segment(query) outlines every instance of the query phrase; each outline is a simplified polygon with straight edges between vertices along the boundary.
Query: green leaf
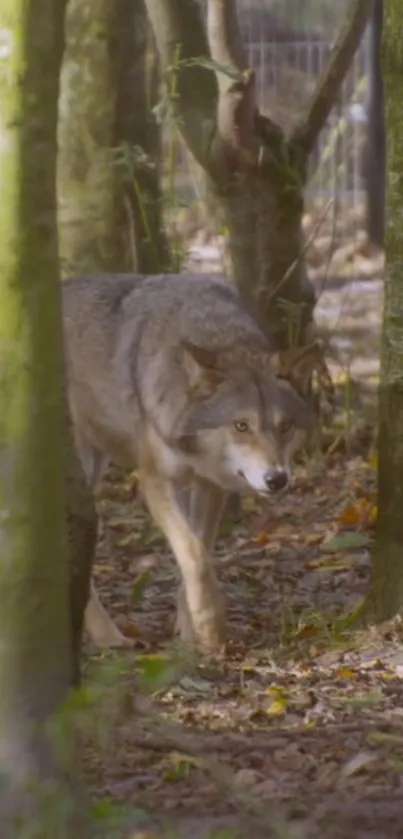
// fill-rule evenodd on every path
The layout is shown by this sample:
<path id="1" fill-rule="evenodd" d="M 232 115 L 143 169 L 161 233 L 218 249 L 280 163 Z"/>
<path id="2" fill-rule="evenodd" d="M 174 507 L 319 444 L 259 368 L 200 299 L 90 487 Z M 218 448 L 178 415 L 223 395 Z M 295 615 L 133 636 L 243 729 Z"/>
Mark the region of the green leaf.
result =
<path id="1" fill-rule="evenodd" d="M 384 702 L 385 698 L 384 694 L 380 691 L 366 694 L 365 696 L 359 697 L 347 697 L 344 701 L 346 705 L 366 708 L 367 707 L 372 707 L 380 704 Z"/>
<path id="2" fill-rule="evenodd" d="M 157 528 L 151 528 L 149 532 L 144 536 L 144 541 L 147 546 L 151 546 L 158 543 L 162 542 L 164 539 L 162 531 Z"/>
<path id="3" fill-rule="evenodd" d="M 236 81 L 242 80 L 244 77 L 244 73 L 238 70 L 233 67 L 224 65 L 207 57 L 201 56 L 196 58 L 180 60 L 177 62 L 178 66 L 185 66 L 189 67 L 194 66 L 209 70 L 216 73 L 220 73 Z"/>
<path id="4" fill-rule="evenodd" d="M 203 694 L 210 693 L 212 689 L 212 684 L 204 679 L 196 678 L 185 675 L 185 676 L 180 679 L 180 685 L 183 690 L 190 692 L 202 693 Z"/>
<path id="5" fill-rule="evenodd" d="M 158 690 L 166 687 L 176 679 L 178 674 L 174 661 L 169 657 L 157 654 L 142 655 L 139 660 L 142 682 L 146 690 Z"/>
<path id="6" fill-rule="evenodd" d="M 144 571 L 137 577 L 133 584 L 132 591 L 132 599 L 131 597 L 133 603 L 139 603 L 143 597 L 143 593 L 145 589 L 149 583 L 151 579 L 151 575 L 148 571 Z"/>
<path id="7" fill-rule="evenodd" d="M 321 546 L 323 550 L 329 552 L 335 552 L 355 548 L 367 547 L 369 544 L 369 538 L 364 534 L 353 531 L 348 531 L 332 539 L 328 542 Z"/>

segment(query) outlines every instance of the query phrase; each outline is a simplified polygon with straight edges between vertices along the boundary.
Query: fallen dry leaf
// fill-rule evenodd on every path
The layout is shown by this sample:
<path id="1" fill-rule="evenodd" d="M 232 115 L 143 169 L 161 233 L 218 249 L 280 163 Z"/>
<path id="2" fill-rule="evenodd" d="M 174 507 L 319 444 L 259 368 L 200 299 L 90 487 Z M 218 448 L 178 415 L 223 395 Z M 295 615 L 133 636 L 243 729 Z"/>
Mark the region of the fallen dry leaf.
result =
<path id="1" fill-rule="evenodd" d="M 300 640 L 305 639 L 309 639 L 318 635 L 321 629 L 315 624 L 308 624 L 301 627 L 294 633 L 294 637 Z"/>
<path id="2" fill-rule="evenodd" d="M 258 544 L 261 545 L 265 545 L 267 544 L 269 540 L 269 535 L 265 532 L 263 532 L 258 534 L 254 537 L 254 541 Z"/>
<path id="3" fill-rule="evenodd" d="M 285 715 L 287 711 L 288 707 L 288 702 L 284 699 L 276 699 L 267 707 L 266 711 L 267 715 L 271 717 L 280 717 Z"/>
<path id="4" fill-rule="evenodd" d="M 319 560 L 315 560 L 309 563 L 308 567 L 319 571 L 329 570 L 335 572 L 344 571 L 348 570 L 352 568 L 354 564 L 354 557 L 349 558 L 351 559 L 345 558 L 339 561 L 336 557 L 332 557 L 328 559 Z"/>
<path id="5" fill-rule="evenodd" d="M 358 825 L 366 839 L 400 839 L 402 759 L 400 665 L 388 661 L 388 651 L 400 647 L 401 631 L 332 635 L 338 616 L 353 613 L 367 592 L 370 569 L 367 530 L 374 516 L 375 474 L 369 470 L 366 449 L 346 455 L 341 451 L 326 456 L 325 469 L 304 465 L 292 490 L 268 510 L 243 509 L 241 520 L 223 529 L 217 544 L 217 575 L 227 602 L 228 654 L 214 662 L 198 656 L 185 658 L 173 638 L 178 574 L 165 540 L 152 524 L 141 499 L 120 491 L 117 477 L 109 494 L 107 482 L 99 506 L 101 522 L 96 567 L 109 612 L 126 630 L 132 621 L 133 644 L 150 654 L 129 653 L 120 659 L 109 710 L 101 715 L 89 713 L 92 726 L 99 716 L 100 744 L 91 732 L 83 757 L 90 790 L 96 799 L 104 796 L 161 817 L 192 817 L 192 828 L 183 831 L 184 839 L 197 835 L 198 820 L 210 813 L 234 812 L 234 780 L 223 786 L 208 766 L 222 765 L 233 780 L 238 774 L 240 812 L 249 795 L 257 806 L 259 796 L 272 798 L 261 810 L 275 817 L 277 802 L 284 803 L 292 821 L 282 835 L 292 837 L 294 816 L 311 839 L 337 839 L 355 834 Z M 260 836 L 254 823 L 244 834 L 262 839 L 277 832 L 264 826 Z M 147 707 L 133 715 L 133 702 L 120 701 L 120 693 L 139 702 L 147 697 Z M 391 820 L 386 813 L 395 795 L 398 807 Z M 369 734 L 385 731 L 390 739 L 371 740 Z M 109 652 L 94 659 L 109 664 L 114 655 Z M 179 730 L 179 742 L 170 740 L 170 727 Z M 349 806 L 357 808 L 357 814 L 349 821 Z M 328 800 L 332 815 L 324 817 Z M 215 834 L 201 828 L 199 836 Z"/>
<path id="6" fill-rule="evenodd" d="M 377 517 L 377 508 L 373 501 L 367 498 L 358 498 L 355 502 L 347 507 L 339 519 L 339 524 L 343 526 L 352 526 L 369 527 L 375 524 Z"/>
<path id="7" fill-rule="evenodd" d="M 372 764 L 376 761 L 377 757 L 374 752 L 362 751 L 350 759 L 342 768 L 342 775 L 346 778 L 364 771 Z"/>
<path id="8" fill-rule="evenodd" d="M 349 680 L 353 680 L 357 679 L 357 672 L 351 668 L 346 667 L 342 667 L 344 668 L 341 668 L 335 672 L 336 677 L 343 679 Z"/>

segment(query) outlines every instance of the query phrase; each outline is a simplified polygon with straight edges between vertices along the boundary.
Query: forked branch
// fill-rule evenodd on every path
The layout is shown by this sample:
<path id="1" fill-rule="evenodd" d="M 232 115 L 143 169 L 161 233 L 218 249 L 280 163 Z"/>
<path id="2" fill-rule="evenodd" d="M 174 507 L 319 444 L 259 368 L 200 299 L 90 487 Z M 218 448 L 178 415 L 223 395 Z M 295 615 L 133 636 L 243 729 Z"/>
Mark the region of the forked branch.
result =
<path id="1" fill-rule="evenodd" d="M 221 154 L 223 153 L 227 166 L 235 170 L 239 170 L 255 162 L 258 151 L 255 133 L 256 107 L 255 76 L 253 70 L 248 70 L 243 51 L 237 21 L 235 0 L 207 0 L 207 34 L 211 57 L 216 64 L 227 69 L 228 73 L 217 71 L 217 78 L 219 93 L 219 99 L 217 113 L 217 137 Z"/>
<path id="2" fill-rule="evenodd" d="M 324 127 L 336 100 L 341 85 L 350 67 L 363 35 L 368 22 L 372 6 L 372 0 L 353 0 L 351 10 L 332 50 L 329 61 L 320 77 L 306 115 L 293 133 L 292 140 L 301 144 L 306 152 L 310 152 L 313 148 L 320 132 Z"/>

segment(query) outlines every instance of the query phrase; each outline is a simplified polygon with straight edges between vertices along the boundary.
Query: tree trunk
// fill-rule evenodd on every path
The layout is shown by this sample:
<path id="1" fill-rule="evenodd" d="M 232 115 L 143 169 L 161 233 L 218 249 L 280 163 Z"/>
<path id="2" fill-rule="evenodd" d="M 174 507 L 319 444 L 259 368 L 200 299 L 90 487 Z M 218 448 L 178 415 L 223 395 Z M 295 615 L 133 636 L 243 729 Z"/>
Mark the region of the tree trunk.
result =
<path id="1" fill-rule="evenodd" d="M 80 685 L 80 672 L 82 641 L 85 611 L 89 597 L 92 564 L 97 538 L 97 519 L 93 497 L 75 450 L 70 418 L 68 414 L 67 399 L 65 398 L 65 415 L 67 419 L 65 427 L 64 465 L 66 486 L 66 506 L 69 571 L 69 592 L 72 663 L 72 684 L 75 688 Z"/>
<path id="2" fill-rule="evenodd" d="M 174 74 L 175 97 L 171 104 L 188 147 L 209 176 L 228 230 L 228 247 L 235 280 L 242 292 L 256 301 L 263 321 L 279 347 L 308 341 L 315 301 L 313 289 L 307 278 L 303 254 L 301 225 L 303 209 L 303 197 L 309 156 L 326 121 L 362 36 L 371 8 L 371 0 L 355 0 L 304 118 L 290 137 L 286 137 L 281 127 L 260 113 L 257 108 L 254 73 L 247 70 L 237 28 L 234 0 L 207 0 L 207 33 L 204 29 L 198 4 L 191 0 L 145 0 L 164 70 Z"/>
<path id="3" fill-rule="evenodd" d="M 117 24 L 115 52 L 117 59 L 117 94 L 114 144 L 119 165 L 119 186 L 117 192 L 117 235 L 119 243 L 119 252 L 123 254 L 125 270 L 143 273 L 157 273 L 169 270 L 170 264 L 169 249 L 163 226 L 163 199 L 160 186 L 160 166 L 162 158 L 161 130 L 153 110 L 158 103 L 160 75 L 158 57 L 153 34 L 146 12 L 143 0 L 117 0 Z"/>
<path id="4" fill-rule="evenodd" d="M 64 430 L 63 375 L 55 190 L 57 105 L 64 26 L 65 0 L 17 0 L 0 11 L 0 22 L 4 47 L 1 59 L 2 84 L 0 90 L 0 185 L 2 197 L 0 266 L 1 290 L 0 337 L 2 409 L 0 415 L 0 651 L 0 820 L 2 836 L 18 839 L 36 827 L 38 836 L 50 835 L 49 818 L 57 819 L 58 837 L 79 835 L 78 814 L 69 784 L 63 780 L 64 767 L 53 742 L 50 724 L 69 692 L 72 678 L 68 600 L 68 571 L 66 547 L 66 500 L 70 521 L 71 551 L 88 549 L 79 572 L 80 554 L 74 556 L 73 564 L 82 600 L 92 547 L 93 515 L 83 484 L 69 469 L 67 500 L 64 490 L 64 466 L 61 441 Z M 78 644 L 80 607 L 75 600 L 77 585 L 74 581 L 74 625 Z M 83 492 L 80 518 L 76 517 L 78 484 Z"/>
<path id="5" fill-rule="evenodd" d="M 115 232 L 115 188 L 116 176 L 112 156 L 117 77 L 113 38 L 116 24 L 116 4 L 107 0 L 70 0 L 67 8 L 66 31 L 66 48 L 62 66 L 58 132 L 59 142 L 58 173 L 59 229 L 62 276 L 68 276 L 77 272 L 92 273 L 101 270 L 120 270 Z"/>
<path id="6" fill-rule="evenodd" d="M 383 83 L 380 52 L 381 48 L 383 21 L 383 0 L 374 0 L 371 27 L 371 42 L 369 77 L 368 137 L 365 152 L 365 172 L 367 188 L 367 227 L 368 239 L 372 244 L 383 248 L 384 242 L 386 160 L 385 155 L 385 128 Z"/>
<path id="7" fill-rule="evenodd" d="M 403 375 L 403 282 L 402 278 L 403 240 L 401 217 L 403 202 L 403 112 L 401 106 L 401 93 L 403 82 L 403 56 L 401 34 L 403 26 L 403 7 L 400 0 L 386 0 L 382 54 L 385 85 L 388 147 L 387 223 L 386 230 L 386 276 L 383 324 L 381 344 L 381 362 L 379 400 L 379 437 L 378 518 L 376 541 L 373 557 L 371 589 L 361 616 L 369 620 L 381 621 L 402 612 L 403 603 Z"/>
<path id="8" fill-rule="evenodd" d="M 217 169 L 212 190 L 218 199 L 228 236 L 228 251 L 232 266 L 232 277 L 244 296 L 253 299 L 262 322 L 280 348 L 307 342 L 315 303 L 314 290 L 307 276 L 305 263 L 302 253 L 302 235 L 301 230 L 308 155 L 286 143 L 280 135 L 266 138 L 264 132 L 259 139 L 261 154 L 266 157 L 266 164 L 240 176 L 238 172 L 231 173 L 221 164 Z"/>
<path id="9" fill-rule="evenodd" d="M 169 262 L 168 246 L 163 231 L 158 165 L 161 159 L 160 132 L 152 108 L 156 103 L 158 94 L 158 70 L 152 36 L 142 1 L 122 0 L 70 0 L 67 13 L 66 51 L 62 69 L 59 115 L 59 145 L 58 177 L 60 241 L 63 276 L 101 271 L 133 271 L 158 272 L 167 269 Z"/>

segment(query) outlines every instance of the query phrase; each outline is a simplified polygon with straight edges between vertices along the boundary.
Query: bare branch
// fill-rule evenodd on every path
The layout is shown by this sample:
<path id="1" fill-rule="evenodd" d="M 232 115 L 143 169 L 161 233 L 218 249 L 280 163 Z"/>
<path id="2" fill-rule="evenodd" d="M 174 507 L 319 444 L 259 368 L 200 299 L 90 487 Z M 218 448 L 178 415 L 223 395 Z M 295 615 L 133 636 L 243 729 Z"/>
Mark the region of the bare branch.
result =
<path id="1" fill-rule="evenodd" d="M 207 33 L 211 56 L 214 61 L 233 70 L 241 72 L 247 69 L 247 65 L 237 21 L 236 5 L 234 0 L 207 0 Z"/>
<path id="2" fill-rule="evenodd" d="M 256 115 L 255 92 L 255 76 L 253 71 L 249 71 L 241 81 L 232 83 L 226 90 L 220 92 L 217 115 L 217 126 L 219 142 L 229 168 L 238 171 L 256 163 L 259 146 L 255 131 Z"/>
<path id="3" fill-rule="evenodd" d="M 219 93 L 219 99 L 217 115 L 217 137 L 220 154 L 224 156 L 226 167 L 235 170 L 240 170 L 255 163 L 258 152 L 258 146 L 255 134 L 255 123 L 257 114 L 255 84 L 255 73 L 247 68 L 238 27 L 235 0 L 207 0 L 207 33 L 211 57 L 216 64 L 227 68 L 231 75 L 217 71 L 217 78 Z M 240 73 L 234 82 L 234 74 Z"/>
<path id="4" fill-rule="evenodd" d="M 223 173 L 223 166 L 230 171 L 240 171 L 256 164 L 262 143 L 261 131 L 257 131 L 259 116 L 256 104 L 255 75 L 253 71 L 247 70 L 237 23 L 235 0 L 207 0 L 207 40 L 198 0 L 145 0 L 146 9 L 154 31 L 163 70 L 172 72 L 172 101 L 180 130 L 190 150 L 201 165 L 212 174 Z M 276 136 L 280 129 L 265 118 L 264 122 L 275 130 Z M 217 64 L 224 69 L 221 73 Z M 260 118 L 261 128 L 264 121 Z"/>
<path id="5" fill-rule="evenodd" d="M 303 145 L 305 151 L 310 152 L 313 148 L 319 134 L 323 128 L 334 105 L 341 85 L 350 67 L 355 54 L 358 48 L 370 16 L 372 0 L 354 0 L 347 20 L 334 46 L 328 63 L 320 78 L 305 117 L 294 131 L 291 139 Z"/>

